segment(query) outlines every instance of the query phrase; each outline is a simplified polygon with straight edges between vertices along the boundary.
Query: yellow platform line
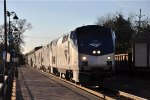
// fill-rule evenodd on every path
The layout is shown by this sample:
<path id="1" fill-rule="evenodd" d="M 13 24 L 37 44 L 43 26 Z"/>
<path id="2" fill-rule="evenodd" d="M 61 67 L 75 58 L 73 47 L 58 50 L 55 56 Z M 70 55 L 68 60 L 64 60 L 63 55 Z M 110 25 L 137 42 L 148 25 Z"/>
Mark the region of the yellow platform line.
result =
<path id="1" fill-rule="evenodd" d="M 16 82 L 15 78 L 13 82 L 12 93 L 11 100 L 16 100 Z"/>

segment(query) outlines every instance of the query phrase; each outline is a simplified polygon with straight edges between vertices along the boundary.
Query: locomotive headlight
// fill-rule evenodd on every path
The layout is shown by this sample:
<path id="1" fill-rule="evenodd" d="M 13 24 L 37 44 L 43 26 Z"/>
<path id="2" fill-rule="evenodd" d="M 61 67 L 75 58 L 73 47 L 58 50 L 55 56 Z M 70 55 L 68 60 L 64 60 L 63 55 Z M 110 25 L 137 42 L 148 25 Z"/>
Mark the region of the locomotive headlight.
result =
<path id="1" fill-rule="evenodd" d="M 110 60 L 112 58 L 109 57 L 106 59 Z"/>
<path id="2" fill-rule="evenodd" d="M 101 53 L 99 49 L 97 52 L 99 55 Z"/>
<path id="3" fill-rule="evenodd" d="M 84 56 L 84 57 L 81 58 L 84 60 L 88 59 Z"/>
<path id="4" fill-rule="evenodd" d="M 93 54 L 96 54 L 96 51 L 94 49 Z"/>

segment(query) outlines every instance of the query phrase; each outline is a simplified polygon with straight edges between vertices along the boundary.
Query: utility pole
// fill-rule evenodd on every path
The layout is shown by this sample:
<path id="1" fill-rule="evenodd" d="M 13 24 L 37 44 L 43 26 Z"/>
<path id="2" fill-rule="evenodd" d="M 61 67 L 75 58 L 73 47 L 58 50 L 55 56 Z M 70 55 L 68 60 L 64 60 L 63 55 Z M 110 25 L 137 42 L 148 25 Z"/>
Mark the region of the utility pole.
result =
<path id="1" fill-rule="evenodd" d="M 140 11 L 140 15 L 135 15 L 139 17 L 139 21 L 134 21 L 138 23 L 138 33 L 140 33 L 141 25 L 142 22 L 145 22 L 143 21 L 141 21 L 141 18 L 144 16 L 146 16 L 141 14 L 141 8 Z"/>
<path id="2" fill-rule="evenodd" d="M 3 71 L 3 100 L 5 100 L 5 77 L 6 71 L 5 73 L 6 69 L 6 65 L 7 53 L 7 23 L 6 10 L 6 0 L 4 0 L 4 49 L 3 56 L 4 60 L 3 58 L 4 62 L 4 65 L 2 69 Z"/>
<path id="3" fill-rule="evenodd" d="M 4 0 L 4 37 L 5 43 L 4 41 L 4 46 L 5 50 L 4 48 L 5 54 L 5 58 L 4 65 L 4 69 L 2 70 L 5 70 L 6 65 L 7 51 L 7 23 L 6 10 L 6 0 Z"/>

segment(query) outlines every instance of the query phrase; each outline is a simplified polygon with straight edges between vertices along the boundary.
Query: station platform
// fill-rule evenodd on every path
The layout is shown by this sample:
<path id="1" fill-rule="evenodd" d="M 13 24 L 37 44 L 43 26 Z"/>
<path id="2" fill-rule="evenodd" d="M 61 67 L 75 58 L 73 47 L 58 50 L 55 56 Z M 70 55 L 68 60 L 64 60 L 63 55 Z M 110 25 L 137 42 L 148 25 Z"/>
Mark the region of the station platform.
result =
<path id="1" fill-rule="evenodd" d="M 78 93 L 76 90 L 74 90 L 69 88 L 55 81 L 49 77 L 46 76 L 31 68 L 24 65 L 23 65 L 18 68 L 19 75 L 18 73 L 18 79 L 16 79 L 16 100 L 100 100 L 102 99 L 92 96 L 88 95 L 90 94 L 82 93 L 84 92 L 80 90 Z"/>

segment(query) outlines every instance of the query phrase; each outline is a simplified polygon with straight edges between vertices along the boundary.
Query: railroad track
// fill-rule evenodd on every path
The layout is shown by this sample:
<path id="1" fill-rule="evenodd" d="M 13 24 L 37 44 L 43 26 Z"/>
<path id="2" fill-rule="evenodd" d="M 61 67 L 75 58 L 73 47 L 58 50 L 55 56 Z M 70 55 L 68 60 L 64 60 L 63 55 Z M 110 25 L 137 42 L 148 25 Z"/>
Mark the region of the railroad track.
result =
<path id="1" fill-rule="evenodd" d="M 98 97 L 105 100 L 117 100 L 115 99 L 120 100 L 148 100 L 144 98 L 143 98 L 127 93 L 113 89 L 112 89 L 108 87 L 102 87 L 104 86 L 100 87 L 101 88 L 94 86 L 96 87 L 83 86 L 73 83 L 62 78 L 55 76 L 52 74 L 37 70 L 31 67 L 28 68 L 30 68 L 41 73 L 42 74 L 48 77 L 49 77 L 55 81 L 56 81 L 61 84 L 69 88 L 70 88 L 75 91 L 76 89 L 76 92 L 80 92 L 79 88 L 80 89 L 83 90 L 93 95 L 94 96 Z M 84 95 L 89 95 L 85 93 Z"/>

